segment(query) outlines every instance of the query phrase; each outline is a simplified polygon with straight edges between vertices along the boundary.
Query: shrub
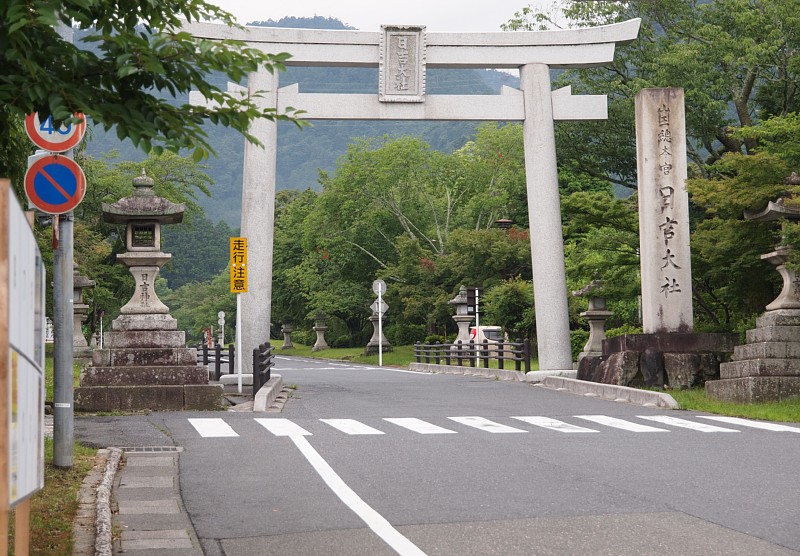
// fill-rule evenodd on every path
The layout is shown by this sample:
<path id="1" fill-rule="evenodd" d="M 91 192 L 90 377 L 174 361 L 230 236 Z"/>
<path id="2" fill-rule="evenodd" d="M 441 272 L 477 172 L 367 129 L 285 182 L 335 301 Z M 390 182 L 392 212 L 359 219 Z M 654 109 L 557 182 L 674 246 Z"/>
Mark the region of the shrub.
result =
<path id="1" fill-rule="evenodd" d="M 579 329 L 570 331 L 570 338 L 572 357 L 573 361 L 577 360 L 578 355 L 582 352 L 583 348 L 588 340 L 589 336 L 589 332 L 585 330 Z"/>
<path id="2" fill-rule="evenodd" d="M 627 334 L 642 334 L 643 332 L 641 328 L 628 324 L 624 324 L 619 327 L 606 330 L 606 337 L 611 338 Z"/>
<path id="3" fill-rule="evenodd" d="M 446 339 L 444 336 L 440 335 L 427 335 L 424 340 L 423 343 L 428 344 L 434 344 L 438 342 L 441 343 L 447 343 Z"/>
<path id="4" fill-rule="evenodd" d="M 394 324 L 384 328 L 384 333 L 389 342 L 395 346 L 404 345 L 409 345 L 425 339 L 426 333 L 426 328 L 424 324 Z"/>

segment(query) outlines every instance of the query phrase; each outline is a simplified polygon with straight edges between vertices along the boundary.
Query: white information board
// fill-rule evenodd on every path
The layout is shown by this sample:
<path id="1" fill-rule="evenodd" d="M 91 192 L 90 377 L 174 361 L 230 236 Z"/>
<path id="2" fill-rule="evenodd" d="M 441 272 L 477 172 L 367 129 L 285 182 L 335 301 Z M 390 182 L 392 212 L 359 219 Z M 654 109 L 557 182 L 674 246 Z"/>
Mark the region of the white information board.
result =
<path id="1" fill-rule="evenodd" d="M 9 455 L 9 502 L 12 506 L 28 497 L 44 486 L 44 404 L 45 278 L 43 261 L 32 231 L 16 198 L 11 194 L 4 219 L 8 226 L 9 254 L 8 315 L 0 315 L 0 319 L 8 317 L 9 329 L 9 397 L 7 401 Z"/>

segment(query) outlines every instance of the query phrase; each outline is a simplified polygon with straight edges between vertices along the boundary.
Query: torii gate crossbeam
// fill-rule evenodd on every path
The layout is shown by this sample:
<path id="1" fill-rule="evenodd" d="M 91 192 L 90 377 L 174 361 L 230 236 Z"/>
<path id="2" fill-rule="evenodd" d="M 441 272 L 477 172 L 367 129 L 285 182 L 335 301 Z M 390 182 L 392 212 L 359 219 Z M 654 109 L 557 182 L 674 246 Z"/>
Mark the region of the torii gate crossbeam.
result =
<path id="1" fill-rule="evenodd" d="M 607 119 L 606 96 L 572 96 L 569 88 L 551 91 L 550 68 L 591 67 L 611 63 L 616 45 L 636 39 L 641 21 L 636 19 L 616 24 L 591 28 L 536 32 L 464 34 L 456 33 L 426 33 L 423 26 L 382 26 L 382 33 L 257 27 L 234 29 L 218 24 L 196 23 L 186 26 L 193 36 L 213 40 L 238 39 L 270 53 L 287 52 L 292 55 L 286 66 L 378 67 L 380 71 L 380 91 L 374 95 L 302 93 L 297 85 L 279 88 L 277 73 L 250 73 L 247 88 L 229 84 L 229 89 L 253 96 L 260 107 L 282 111 L 289 106 L 306 111 L 306 119 L 469 120 L 522 121 L 534 284 L 539 370 L 566 370 L 572 368 L 562 230 L 555 150 L 554 121 Z M 250 353 L 264 338 L 270 324 L 277 131 L 277 123 L 261 119 L 252 123 L 250 132 L 262 142 L 265 148 L 245 144 L 242 216 L 242 235 L 248 238 L 250 290 L 242 299 L 242 354 Z M 425 95 L 425 68 L 511 68 L 520 69 L 520 90 L 504 87 L 501 95 Z M 208 102 L 198 93 L 192 93 L 189 100 L 196 105 Z"/>

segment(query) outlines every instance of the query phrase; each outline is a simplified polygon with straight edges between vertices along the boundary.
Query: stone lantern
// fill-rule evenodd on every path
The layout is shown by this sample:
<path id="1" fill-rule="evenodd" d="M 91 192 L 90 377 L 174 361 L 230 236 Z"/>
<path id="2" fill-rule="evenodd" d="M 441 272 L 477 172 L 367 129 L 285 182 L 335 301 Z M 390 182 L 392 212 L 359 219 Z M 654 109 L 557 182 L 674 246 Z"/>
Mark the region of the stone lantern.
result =
<path id="1" fill-rule="evenodd" d="M 800 395 L 800 273 L 786 266 L 792 248 L 779 244 L 773 252 L 762 255 L 761 259 L 775 265 L 783 280 L 783 287 L 778 297 L 766 306 L 766 312 L 756 320 L 756 328 L 746 331 L 747 344 L 734 348 L 732 361 L 720 364 L 720 380 L 706 382 L 706 391 L 709 396 L 722 400 L 746 403 L 781 400 Z M 745 219 L 757 222 L 767 222 L 781 220 L 800 220 L 800 210 L 778 198 L 761 211 L 745 211 Z M 800 186 L 800 177 L 794 173 L 786 179 L 787 186 Z"/>
<path id="2" fill-rule="evenodd" d="M 91 354 L 92 350 L 83 334 L 82 325 L 88 318 L 89 306 L 83 302 L 83 289 L 95 287 L 95 281 L 90 280 L 88 277 L 78 274 L 77 266 L 74 266 L 73 279 L 73 340 L 74 358 L 83 363 L 88 363 L 91 359 Z"/>
<path id="3" fill-rule="evenodd" d="M 132 195 L 112 204 L 103 204 L 103 217 L 106 222 L 125 225 L 126 252 L 117 255 L 117 260 L 127 266 L 135 281 L 134 295 L 120 310 L 120 315 L 112 322 L 112 331 L 105 334 L 104 348 L 94 351 L 91 365 L 81 374 L 81 386 L 75 390 L 75 404 L 78 409 L 99 411 L 144 410 L 219 409 L 223 403 L 223 386 L 208 384 L 208 370 L 197 364 L 196 350 L 185 346 L 185 332 L 177 330 L 177 321 L 169 313 L 169 309 L 157 296 L 154 285 L 160 269 L 172 256 L 161 251 L 161 225 L 181 223 L 185 206 L 155 195 L 153 190 L 154 180 L 143 173 L 132 181 L 135 189 Z"/>
<path id="4" fill-rule="evenodd" d="M 602 356 L 602 342 L 606 339 L 605 332 L 605 323 L 614 313 L 606 309 L 606 302 L 605 298 L 596 296 L 590 294 L 602 287 L 602 281 L 598 280 L 594 280 L 583 288 L 572 292 L 572 296 L 589 296 L 588 307 L 586 311 L 580 313 L 580 316 L 584 318 L 589 324 L 589 337 L 581 352 L 578 356 L 578 364 L 585 357 L 589 356 L 594 357 Z"/>
<path id="5" fill-rule="evenodd" d="M 173 203 L 167 199 L 156 196 L 153 190 L 154 180 L 146 175 L 143 169 L 142 175 L 132 180 L 135 188 L 133 195 L 110 205 L 103 204 L 103 217 L 106 222 L 126 225 L 125 241 L 127 252 L 117 255 L 117 260 L 126 265 L 134 278 L 136 286 L 134 295 L 120 311 L 121 315 L 127 316 L 125 322 L 142 321 L 137 315 L 164 315 L 169 318 L 169 308 L 160 301 L 153 287 L 161 267 L 171 259 L 171 254 L 161 252 L 161 226 L 167 224 L 176 224 L 182 221 L 185 206 Z M 167 321 L 162 317 L 147 319 L 155 321 Z"/>
<path id="6" fill-rule="evenodd" d="M 468 314 L 468 308 L 467 287 L 462 285 L 457 295 L 447 303 L 455 305 L 456 310 L 456 314 L 452 316 L 458 327 L 458 335 L 454 343 L 458 343 L 460 341 L 466 345 L 471 340 L 469 326 L 473 319 L 473 315 Z"/>

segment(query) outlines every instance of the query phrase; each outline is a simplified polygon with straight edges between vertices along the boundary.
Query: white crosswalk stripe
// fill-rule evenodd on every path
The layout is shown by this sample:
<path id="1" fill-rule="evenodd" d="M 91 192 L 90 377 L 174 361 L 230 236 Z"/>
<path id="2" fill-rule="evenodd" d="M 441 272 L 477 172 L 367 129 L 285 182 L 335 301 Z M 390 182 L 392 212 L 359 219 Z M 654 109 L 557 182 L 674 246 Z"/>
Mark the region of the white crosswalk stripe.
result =
<path id="1" fill-rule="evenodd" d="M 391 423 L 420 434 L 457 434 L 455 431 L 432 424 L 417 418 L 384 418 L 384 420 Z"/>
<path id="2" fill-rule="evenodd" d="M 234 431 L 230 425 L 220 418 L 189 418 L 188 421 L 202 437 L 206 438 L 215 437 L 238 437 L 239 435 Z"/>
<path id="3" fill-rule="evenodd" d="M 733 429 L 720 427 L 703 423 L 699 423 L 670 416 L 662 415 L 641 416 L 640 414 L 639 418 L 661 423 L 667 425 L 694 430 L 701 432 L 706 432 L 710 433 L 717 432 L 737 433 L 741 431 Z"/>
<path id="4" fill-rule="evenodd" d="M 684 429 L 706 433 L 735 433 L 739 430 L 667 415 L 637 415 L 636 418 L 657 423 L 669 428 L 656 427 L 620 418 L 603 415 L 575 415 L 569 417 L 594 423 L 601 426 L 637 433 L 646 432 L 671 432 L 671 428 Z M 602 428 L 588 428 L 567 422 L 568 416 L 557 419 L 545 416 L 510 416 L 510 418 L 538 428 L 561 433 L 602 433 Z M 235 438 L 240 436 L 223 418 L 187 418 L 189 423 L 202 438 Z M 465 430 L 446 428 L 418 418 L 382 418 L 387 423 L 421 435 L 456 434 Z M 478 416 L 455 416 L 446 418 L 451 421 L 482 432 L 495 433 L 524 433 L 532 431 L 510 426 Z M 372 435 L 384 435 L 393 431 L 385 427 L 381 430 L 358 420 L 338 418 L 318 420 L 342 433 L 353 436 Z M 728 424 L 776 432 L 800 433 L 800 427 L 731 417 L 699 415 L 692 416 Z M 311 432 L 287 418 L 255 418 L 254 420 L 275 436 L 312 436 Z"/>
<path id="5" fill-rule="evenodd" d="M 321 419 L 319 420 L 349 435 L 381 435 L 386 433 L 352 419 Z"/>
<path id="6" fill-rule="evenodd" d="M 574 425 L 551 418 L 539 416 L 514 416 L 513 418 L 539 427 L 564 433 L 597 433 L 599 431 Z"/>
<path id="7" fill-rule="evenodd" d="M 597 423 L 606 426 L 633 432 L 670 432 L 669 430 L 640 424 L 613 417 L 601 415 L 578 415 L 574 417 Z"/>
<path id="8" fill-rule="evenodd" d="M 508 426 L 477 416 L 465 416 L 463 417 L 447 417 L 451 420 L 486 432 L 495 433 L 524 433 L 528 431 Z"/>
<path id="9" fill-rule="evenodd" d="M 281 418 L 256 418 L 255 421 L 257 422 L 273 434 L 277 436 L 309 436 L 313 434 L 287 419 Z"/>
<path id="10" fill-rule="evenodd" d="M 778 432 L 785 432 L 800 433 L 800 428 L 773 423 L 754 421 L 740 418 L 719 416 L 712 416 L 698 415 L 700 418 L 713 420 L 725 423 Z"/>

